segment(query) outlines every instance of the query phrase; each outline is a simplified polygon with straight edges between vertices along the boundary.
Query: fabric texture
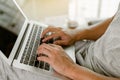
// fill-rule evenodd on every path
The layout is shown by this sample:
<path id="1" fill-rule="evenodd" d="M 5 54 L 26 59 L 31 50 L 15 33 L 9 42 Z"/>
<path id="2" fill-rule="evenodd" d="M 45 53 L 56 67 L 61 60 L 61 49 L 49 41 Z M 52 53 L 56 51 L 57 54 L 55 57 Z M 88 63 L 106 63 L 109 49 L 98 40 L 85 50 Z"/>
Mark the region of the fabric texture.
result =
<path id="1" fill-rule="evenodd" d="M 103 35 L 103 36 L 99 38 L 96 42 L 93 42 L 89 44 L 90 43 L 86 43 L 85 46 L 83 46 L 85 50 L 81 51 L 81 49 L 76 52 L 76 56 L 78 61 L 80 64 L 81 65 L 86 67 L 98 73 L 108 76 L 116 77 L 120 77 L 120 34 L 119 36 L 120 32 L 120 7 L 119 5 L 118 11 L 113 20 L 106 31 Z M 87 54 L 84 57 L 84 59 L 80 60 L 78 56 L 82 56 L 83 59 L 82 53 Z M 81 45 L 81 43 L 80 43 L 76 45 Z"/>
<path id="2" fill-rule="evenodd" d="M 42 73 L 34 73 L 24 70 L 13 67 L 8 65 L 0 55 L 0 80 L 61 80 L 55 77 L 49 76 L 48 76 Z"/>

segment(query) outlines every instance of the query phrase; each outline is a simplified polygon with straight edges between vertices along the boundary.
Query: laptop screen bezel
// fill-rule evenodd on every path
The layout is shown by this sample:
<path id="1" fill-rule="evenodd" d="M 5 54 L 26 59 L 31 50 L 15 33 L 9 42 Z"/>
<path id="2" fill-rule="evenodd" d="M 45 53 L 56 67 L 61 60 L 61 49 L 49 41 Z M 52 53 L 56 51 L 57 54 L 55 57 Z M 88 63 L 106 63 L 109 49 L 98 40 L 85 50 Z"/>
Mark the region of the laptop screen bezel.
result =
<path id="1" fill-rule="evenodd" d="M 25 22 L 24 22 L 20 32 L 13 47 L 11 52 L 10 53 L 10 54 L 8 58 L 6 56 L 6 58 L 8 62 L 6 62 L 10 65 L 12 65 L 12 63 L 13 61 L 19 46 L 22 39 L 22 35 L 23 36 L 26 29 L 27 28 L 28 18 L 27 18 L 22 10 L 15 0 L 12 0 L 15 5 L 18 9 L 18 11 L 19 9 L 21 13 L 25 19 Z"/>

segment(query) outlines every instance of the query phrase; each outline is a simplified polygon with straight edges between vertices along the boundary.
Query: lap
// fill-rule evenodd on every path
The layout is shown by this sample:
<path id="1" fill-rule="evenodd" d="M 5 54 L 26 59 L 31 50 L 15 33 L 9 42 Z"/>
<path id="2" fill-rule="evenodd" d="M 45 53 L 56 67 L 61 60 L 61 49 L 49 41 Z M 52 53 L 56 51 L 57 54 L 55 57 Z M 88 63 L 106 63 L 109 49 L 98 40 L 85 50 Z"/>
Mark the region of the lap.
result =
<path id="1" fill-rule="evenodd" d="M 9 65 L 3 60 L 1 56 L 0 57 L 0 80 L 49 80 L 47 79 L 51 80 L 53 80 L 49 78 L 44 75 L 45 74 L 39 73 L 34 73 L 21 69 L 16 68 Z"/>
<path id="2" fill-rule="evenodd" d="M 86 57 L 88 53 L 88 49 L 90 45 L 93 41 L 87 40 L 85 41 L 79 41 L 75 43 L 75 51 L 76 55 L 77 63 L 84 66 L 84 62 L 85 64 L 84 60 L 85 56 Z"/>

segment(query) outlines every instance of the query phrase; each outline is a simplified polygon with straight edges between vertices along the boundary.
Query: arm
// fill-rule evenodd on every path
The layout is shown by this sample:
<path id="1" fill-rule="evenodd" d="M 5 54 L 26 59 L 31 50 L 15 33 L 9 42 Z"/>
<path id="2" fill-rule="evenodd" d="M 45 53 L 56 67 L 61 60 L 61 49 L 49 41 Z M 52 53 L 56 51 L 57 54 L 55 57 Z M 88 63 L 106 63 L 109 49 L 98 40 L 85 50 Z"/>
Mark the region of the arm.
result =
<path id="1" fill-rule="evenodd" d="M 69 72 L 67 76 L 72 79 L 75 80 L 120 80 L 120 78 L 118 78 L 108 77 L 94 72 L 84 67 L 80 66 L 76 64 L 73 66 L 73 70 L 72 68 L 69 75 Z"/>
<path id="2" fill-rule="evenodd" d="M 76 35 L 75 33 L 75 40 L 76 38 L 75 42 L 76 41 L 84 39 L 91 40 L 96 40 L 102 36 L 106 30 L 113 19 L 113 17 L 110 18 L 96 25 L 92 25 L 94 26 L 88 28 L 81 31 L 77 31 Z"/>
<path id="3" fill-rule="evenodd" d="M 114 17 L 110 18 L 101 23 L 98 24 L 88 28 L 82 29 L 77 29 L 73 30 L 67 29 L 68 30 L 64 29 L 66 30 L 59 28 L 53 27 L 49 27 L 43 31 L 42 36 L 43 37 L 47 34 L 45 33 L 52 32 L 53 32 L 53 34 L 48 36 L 43 39 L 43 42 L 46 42 L 47 40 L 51 40 L 50 39 L 59 37 L 59 40 L 57 40 L 53 43 L 59 45 L 65 45 L 66 46 L 71 45 L 76 42 L 76 41 L 85 39 L 92 40 L 96 40 L 103 35 L 106 30 L 108 27 L 110 23 L 113 19 L 113 18 Z"/>

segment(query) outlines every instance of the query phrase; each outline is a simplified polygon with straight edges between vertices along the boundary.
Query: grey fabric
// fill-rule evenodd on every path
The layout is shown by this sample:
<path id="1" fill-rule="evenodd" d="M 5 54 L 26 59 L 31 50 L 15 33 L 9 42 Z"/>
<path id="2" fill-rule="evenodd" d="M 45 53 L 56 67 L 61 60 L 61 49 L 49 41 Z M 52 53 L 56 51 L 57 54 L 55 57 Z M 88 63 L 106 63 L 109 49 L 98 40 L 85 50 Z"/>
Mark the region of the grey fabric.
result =
<path id="1" fill-rule="evenodd" d="M 75 54 L 77 61 L 77 63 L 80 65 L 85 66 L 85 57 L 87 56 L 88 50 L 88 49 L 90 45 L 93 41 L 89 41 L 89 40 L 86 41 L 82 40 L 84 41 L 79 41 L 75 43 L 75 50 L 76 56 Z"/>
<path id="2" fill-rule="evenodd" d="M 86 67 L 94 71 L 107 76 L 118 77 L 120 77 L 120 5 L 117 13 L 114 18 L 112 22 L 109 26 L 107 30 L 101 38 L 100 38 L 95 42 L 93 42 L 89 44 L 88 43 L 84 45 L 90 46 L 88 47 L 87 48 L 83 46 L 85 49 L 85 51 L 82 51 L 80 50 L 76 52 L 76 56 L 81 56 L 81 52 L 82 53 L 88 54 L 85 56 L 84 57 L 83 61 L 79 59 L 78 61 L 79 63 L 83 63 L 84 61 L 84 64 L 81 64 L 81 65 Z M 78 44 L 76 45 L 81 45 L 79 44 Z"/>
<path id="3" fill-rule="evenodd" d="M 28 71 L 23 70 L 15 68 L 10 66 L 3 60 L 1 56 L 0 57 L 0 80 L 60 80 L 54 77 L 44 75 L 46 74 L 38 73 L 40 74 L 30 72 Z"/>

